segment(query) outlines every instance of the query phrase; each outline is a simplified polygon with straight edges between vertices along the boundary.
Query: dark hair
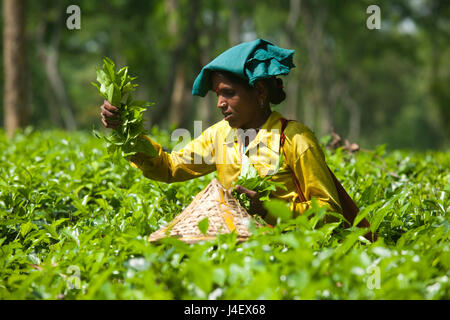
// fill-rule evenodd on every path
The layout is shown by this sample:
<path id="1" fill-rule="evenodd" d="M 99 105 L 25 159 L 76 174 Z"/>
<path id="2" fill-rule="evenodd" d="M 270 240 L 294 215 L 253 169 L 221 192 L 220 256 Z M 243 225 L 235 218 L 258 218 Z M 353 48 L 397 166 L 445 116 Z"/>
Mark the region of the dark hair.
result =
<path id="1" fill-rule="evenodd" d="M 270 103 L 275 104 L 279 104 L 286 99 L 286 94 L 283 89 L 283 83 L 282 79 L 274 77 L 270 78 L 263 79 L 263 81 L 267 84 L 268 90 L 268 98 Z"/>

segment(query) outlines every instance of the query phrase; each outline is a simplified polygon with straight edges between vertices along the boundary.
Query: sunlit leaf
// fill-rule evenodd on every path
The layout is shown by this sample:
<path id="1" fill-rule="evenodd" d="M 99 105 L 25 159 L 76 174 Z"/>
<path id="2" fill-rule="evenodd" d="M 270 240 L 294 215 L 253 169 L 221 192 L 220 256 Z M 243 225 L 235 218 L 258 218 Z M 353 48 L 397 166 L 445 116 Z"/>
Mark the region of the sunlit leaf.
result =
<path id="1" fill-rule="evenodd" d="M 207 232 L 209 227 L 209 220 L 207 216 L 206 218 L 205 218 L 198 222 L 198 227 L 202 234 L 205 235 L 206 235 Z"/>

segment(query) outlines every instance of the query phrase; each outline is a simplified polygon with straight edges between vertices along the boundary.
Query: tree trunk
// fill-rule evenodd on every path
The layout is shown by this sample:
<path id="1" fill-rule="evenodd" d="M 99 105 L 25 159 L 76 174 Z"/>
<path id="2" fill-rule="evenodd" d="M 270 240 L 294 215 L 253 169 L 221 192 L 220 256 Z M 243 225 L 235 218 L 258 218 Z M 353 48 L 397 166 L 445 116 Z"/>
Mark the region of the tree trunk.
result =
<path id="1" fill-rule="evenodd" d="M 177 1 L 172 0 L 167 2 L 166 9 L 168 13 L 169 17 L 173 17 L 174 21 L 168 25 L 168 30 L 170 35 L 175 38 L 180 39 L 172 52 L 170 73 L 167 88 L 161 106 L 154 112 L 150 124 L 158 123 L 165 119 L 171 120 L 172 119 L 181 118 L 180 125 L 183 120 L 183 116 L 174 115 L 175 111 L 171 109 L 177 104 L 176 99 L 179 99 L 180 92 L 183 92 L 185 87 L 186 87 L 184 76 L 184 60 L 189 47 L 196 39 L 198 34 L 197 19 L 200 12 L 200 0 L 192 0 L 189 9 L 189 14 L 187 22 L 183 28 L 180 27 L 180 21 L 176 20 L 176 11 L 179 5 Z M 182 111 L 190 110 L 192 106 L 185 103 Z M 179 81 L 183 80 L 183 84 Z M 183 91 L 179 91 L 181 87 Z M 180 77 L 182 73 L 183 78 Z M 179 70 L 181 67 L 182 71 Z"/>
<path id="2" fill-rule="evenodd" d="M 57 21 L 42 21 L 36 31 L 36 44 L 39 57 L 42 62 L 48 82 L 51 96 L 49 100 L 48 107 L 52 123 L 57 126 L 62 126 L 68 130 L 76 130 L 75 112 L 71 101 L 68 96 L 64 80 L 61 75 L 59 67 L 59 51 L 61 39 L 61 28 L 51 28 L 52 23 L 56 23 L 56 25 L 64 25 L 64 7 L 62 2 L 54 8 L 58 15 L 56 18 Z M 49 38 L 48 43 L 44 39 Z M 45 35 L 48 31 L 48 36 Z"/>
<path id="3" fill-rule="evenodd" d="M 289 11 L 288 17 L 286 25 L 286 34 L 285 47 L 291 49 L 296 47 L 296 28 L 299 20 L 301 0 L 290 0 Z M 292 72 L 292 76 L 287 79 L 286 92 L 286 101 L 287 105 L 286 112 L 286 116 L 290 119 L 297 119 L 298 114 L 297 113 L 298 102 L 299 92 L 299 79 L 295 76 L 296 72 L 295 68 Z"/>
<path id="4" fill-rule="evenodd" d="M 182 48 L 183 40 L 182 38 L 171 53 L 171 60 L 167 84 L 165 88 L 163 96 L 160 102 L 160 106 L 154 109 L 151 116 L 148 119 L 148 123 L 150 127 L 157 123 L 159 124 L 163 121 L 167 119 L 167 115 L 170 114 L 174 85 L 178 65 L 181 59 L 181 51 L 185 48 Z M 170 37 L 176 39 L 180 39 L 179 23 L 178 22 L 176 13 L 179 5 L 177 0 L 167 0 L 165 3 L 165 10 L 167 17 L 167 31 Z"/>
<path id="5" fill-rule="evenodd" d="M 70 130 L 76 130 L 76 122 L 73 109 L 72 104 L 67 94 L 64 81 L 61 76 L 58 65 L 59 55 L 58 48 L 51 46 L 47 50 L 45 65 L 46 75 L 49 81 L 51 87 L 56 99 L 57 104 L 56 108 L 60 110 L 61 116 L 63 120 L 65 129 Z"/>
<path id="6" fill-rule="evenodd" d="M 171 101 L 171 106 L 169 120 L 169 125 L 171 126 L 174 124 L 179 126 L 183 120 L 184 111 L 185 105 L 183 99 L 185 92 L 185 79 L 184 65 L 180 64 L 176 71 L 174 87 L 172 92 Z"/>
<path id="7" fill-rule="evenodd" d="M 347 108 L 349 112 L 349 128 L 348 139 L 350 142 L 354 142 L 359 140 L 360 133 L 361 115 L 361 111 L 358 105 L 352 97 L 347 93 L 344 97 L 344 101 Z"/>
<path id="8" fill-rule="evenodd" d="M 171 95 L 170 115 L 169 116 L 170 125 L 176 124 L 178 126 L 182 126 L 184 127 L 188 125 L 188 120 L 186 116 L 193 107 L 192 105 L 193 101 L 190 88 L 187 88 L 187 83 L 185 75 L 185 68 L 189 58 L 186 54 L 189 47 L 195 47 L 199 32 L 197 25 L 198 15 L 201 10 L 200 1 L 198 0 L 193 0 L 190 5 L 187 24 L 185 24 L 185 35 L 181 36 L 183 39 L 180 43 L 175 55 L 177 63 L 175 69 L 175 76 L 173 88 Z"/>
<path id="9" fill-rule="evenodd" d="M 234 0 L 230 0 L 229 2 L 228 0 L 228 9 L 229 7 L 230 18 L 228 26 L 228 37 L 230 45 L 230 47 L 233 46 L 237 45 L 240 41 L 240 35 L 241 31 L 240 24 L 241 23 L 240 19 L 239 14 L 236 9 L 235 1 Z"/>
<path id="10" fill-rule="evenodd" d="M 29 113 L 27 102 L 27 96 L 26 83 L 27 77 L 24 27 L 25 23 L 24 13 L 25 5 L 25 0 L 3 0 L 3 15 L 4 27 L 3 31 L 4 61 L 4 114 L 6 134 L 11 137 L 19 127 L 23 127 L 27 124 Z"/>
<path id="11" fill-rule="evenodd" d="M 217 10 L 212 10 L 212 17 L 210 23 L 204 23 L 200 25 L 198 38 L 203 37 L 206 41 L 201 42 L 196 40 L 198 60 L 198 71 L 212 60 L 212 53 L 214 50 L 216 37 L 218 30 L 217 24 L 218 18 Z M 198 115 L 203 121 L 203 128 L 206 128 L 212 125 L 216 119 L 215 115 L 217 114 L 215 96 L 211 94 L 207 94 L 206 96 L 197 100 L 199 104 Z"/>
<path id="12" fill-rule="evenodd" d="M 306 94 L 310 101 L 305 106 L 305 119 L 309 120 L 305 123 L 316 132 L 319 137 L 329 133 L 334 123 L 334 106 L 341 93 L 342 87 L 334 82 L 337 80 L 334 78 L 333 67 L 334 52 L 327 50 L 325 43 L 324 28 L 327 17 L 327 13 L 326 9 L 321 7 L 313 8 L 312 1 L 302 1 L 302 8 L 300 12 L 305 28 L 306 47 L 308 56 L 308 63 L 305 67 L 306 75 L 304 83 L 305 87 L 304 92 L 308 91 Z M 321 117 L 317 120 L 313 118 Z"/>
<path id="13" fill-rule="evenodd" d="M 311 11 L 311 5 L 309 1 L 303 1 L 300 12 L 301 18 L 305 31 L 304 30 L 305 44 L 308 60 L 304 67 L 302 79 L 302 84 L 304 95 L 304 109 L 303 111 L 304 123 L 314 131 L 316 130 L 316 116 L 320 113 L 322 101 L 321 102 L 318 84 L 320 75 L 320 63 L 318 53 L 321 37 L 320 25 L 313 19 L 313 14 Z"/>
<path id="14" fill-rule="evenodd" d="M 321 80 L 326 86 L 321 88 L 327 90 L 321 93 L 324 102 L 322 123 L 321 134 L 324 135 L 330 134 L 335 125 L 334 118 L 334 112 L 336 104 L 338 100 L 342 93 L 343 85 L 333 79 L 330 79 L 325 73 Z M 324 60 L 324 70 L 329 70 L 330 63 L 329 65 Z"/>

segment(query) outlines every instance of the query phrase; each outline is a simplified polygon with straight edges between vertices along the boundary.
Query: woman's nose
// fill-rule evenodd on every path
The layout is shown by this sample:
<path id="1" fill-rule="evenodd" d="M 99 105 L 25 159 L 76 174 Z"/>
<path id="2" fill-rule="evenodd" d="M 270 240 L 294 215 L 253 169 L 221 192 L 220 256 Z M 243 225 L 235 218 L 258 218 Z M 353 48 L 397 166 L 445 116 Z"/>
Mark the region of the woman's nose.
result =
<path id="1" fill-rule="evenodd" d="M 218 97 L 217 106 L 218 108 L 222 109 L 227 107 L 227 103 L 226 99 L 225 99 L 219 95 Z"/>

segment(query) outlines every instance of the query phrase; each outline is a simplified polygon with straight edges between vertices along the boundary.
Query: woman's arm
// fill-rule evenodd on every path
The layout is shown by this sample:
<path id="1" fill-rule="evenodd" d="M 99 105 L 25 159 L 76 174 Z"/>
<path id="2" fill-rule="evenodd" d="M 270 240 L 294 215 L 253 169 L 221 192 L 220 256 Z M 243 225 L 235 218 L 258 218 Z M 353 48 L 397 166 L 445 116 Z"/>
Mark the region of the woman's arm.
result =
<path id="1" fill-rule="evenodd" d="M 150 138 L 146 136 L 140 138 L 147 139 L 153 146 L 158 154 L 154 158 L 141 153 L 137 153 L 130 158 L 130 164 L 134 167 L 138 168 L 142 171 L 144 176 L 151 179 L 169 183 L 183 181 L 205 175 L 216 170 L 214 159 L 214 152 L 213 148 L 214 144 L 210 137 L 210 132 L 204 132 L 201 136 L 189 142 L 183 149 L 169 153 L 165 152 L 161 146 Z"/>
<path id="2" fill-rule="evenodd" d="M 215 125 L 204 131 L 200 137 L 189 142 L 183 149 L 169 153 L 165 152 L 161 146 L 150 138 L 146 136 L 141 136 L 141 139 L 146 139 L 152 144 L 158 154 L 154 158 L 142 153 L 137 153 L 130 158 L 130 164 L 135 167 L 140 169 L 146 177 L 151 179 L 169 183 L 178 181 L 182 181 L 208 174 L 216 169 L 214 161 L 214 153 Z M 120 127 L 122 121 L 119 116 L 118 109 L 105 100 L 101 108 L 101 112 L 102 122 L 106 128 L 116 129 Z"/>

